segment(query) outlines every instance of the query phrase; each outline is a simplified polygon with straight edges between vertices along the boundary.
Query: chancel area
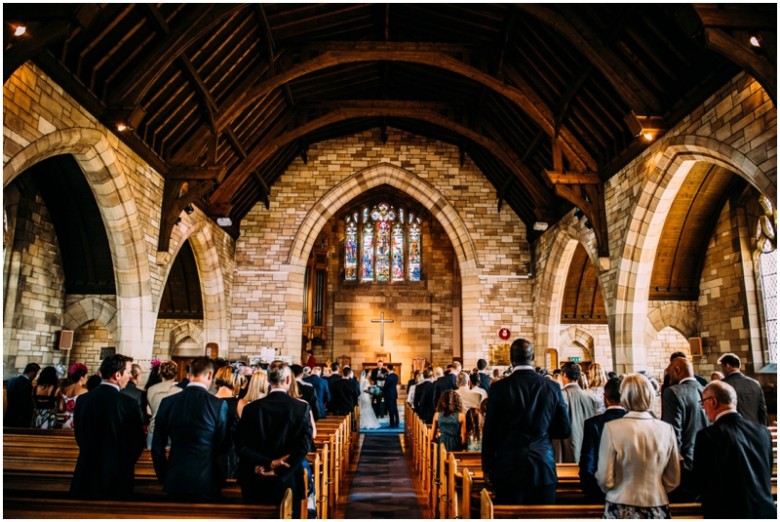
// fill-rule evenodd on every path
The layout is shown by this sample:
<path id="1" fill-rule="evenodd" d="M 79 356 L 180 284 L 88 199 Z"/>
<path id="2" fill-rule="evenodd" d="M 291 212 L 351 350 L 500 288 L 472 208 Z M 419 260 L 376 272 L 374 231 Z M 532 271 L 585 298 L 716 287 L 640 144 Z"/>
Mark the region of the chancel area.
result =
<path id="1" fill-rule="evenodd" d="M 533 366 L 550 374 L 568 364 L 623 375 L 644 374 L 659 384 L 654 412 L 659 416 L 672 355 L 682 352 L 706 385 L 733 354 L 741 372 L 760 385 L 769 427 L 777 422 L 777 223 L 776 4 L 56 4 L 5 4 L 3 10 L 3 369 L 4 391 L 32 365 L 54 372 L 52 389 L 32 391 L 35 419 L 4 437 L 4 472 L 20 486 L 5 501 L 38 483 L 35 493 L 68 513 L 64 482 L 51 491 L 21 470 L 49 460 L 51 453 L 16 454 L 13 437 L 50 429 L 67 438 L 72 458 L 79 452 L 65 425 L 78 401 L 63 392 L 82 388 L 108 358 L 124 355 L 139 367 L 131 385 L 146 397 L 148 376 L 167 362 L 176 363 L 171 383 L 190 380 L 193 362 L 203 357 L 230 366 L 247 387 L 255 369 L 284 382 L 286 373 L 269 371 L 275 362 L 303 366 L 302 380 L 353 370 L 355 412 L 317 418 L 309 461 L 309 516 L 365 518 L 451 518 L 500 513 L 479 511 L 480 490 L 470 498 L 454 469 L 445 490 L 449 462 L 409 394 L 424 373 L 456 363 L 469 375 L 484 360 L 491 379 L 507 378 L 516 364 L 509 347 L 520 338 L 533 344 Z M 382 478 L 360 469 L 363 444 L 367 455 L 404 458 L 414 509 L 405 512 L 385 499 L 350 512 L 351 492 Z M 397 374 L 401 427 L 395 432 L 382 415 L 377 434 L 360 428 L 361 374 L 369 381 L 379 361 Z M 147 403 L 141 405 L 148 438 L 135 468 L 145 502 L 163 502 L 159 517 L 176 516 L 155 479 Z M 306 514 L 304 494 L 292 487 L 296 515 Z M 262 519 L 293 513 L 282 504 L 282 512 L 256 511 Z M 393 440 L 393 450 L 371 438 L 383 432 Z M 42 516 L 20 504 L 9 515 Z M 233 505 L 215 518 L 247 515 Z M 701 517 L 700 507 L 686 506 L 677 512 Z M 466 454 L 460 468 L 482 466 Z M 258 464 L 259 477 L 273 472 Z M 263 382 L 263 396 L 276 385 Z"/>

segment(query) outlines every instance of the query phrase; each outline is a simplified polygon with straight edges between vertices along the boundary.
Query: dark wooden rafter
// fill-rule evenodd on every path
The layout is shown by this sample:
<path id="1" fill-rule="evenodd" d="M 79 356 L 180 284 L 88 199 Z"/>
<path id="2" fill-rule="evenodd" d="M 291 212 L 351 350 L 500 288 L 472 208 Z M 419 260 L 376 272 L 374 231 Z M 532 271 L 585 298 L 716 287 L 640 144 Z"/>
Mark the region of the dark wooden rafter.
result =
<path id="1" fill-rule="evenodd" d="M 359 118 L 382 117 L 394 117 L 425 121 L 448 129 L 481 146 L 492 153 L 516 174 L 528 191 L 537 206 L 548 208 L 552 204 L 547 192 L 530 170 L 506 147 L 464 126 L 429 109 L 425 102 L 380 102 L 347 103 L 325 115 L 301 125 L 295 129 L 270 140 L 261 148 L 255 149 L 246 160 L 239 165 L 212 194 L 210 201 L 214 203 L 230 199 L 254 170 L 278 150 L 288 144 L 317 129 L 342 121 Z"/>
<path id="2" fill-rule="evenodd" d="M 184 168 L 171 170 L 165 179 L 164 186 L 158 245 L 158 251 L 165 252 L 169 249 L 171 234 L 180 214 L 187 206 L 195 203 L 212 190 L 217 178 L 221 177 L 224 167 L 214 167 L 205 169 Z M 186 183 L 187 191 L 182 191 Z"/>
<path id="3" fill-rule="evenodd" d="M 176 29 L 165 36 L 148 55 L 126 74 L 127 81 L 109 97 L 109 105 L 126 107 L 140 105 L 141 101 L 148 91 L 155 84 L 159 76 L 196 41 L 219 24 L 235 14 L 236 10 L 243 8 L 243 6 L 234 4 L 201 4 L 193 7 L 186 18 L 177 22 Z"/>
<path id="4" fill-rule="evenodd" d="M 563 156 L 558 143 L 553 141 L 553 171 L 545 170 L 546 174 L 554 185 L 555 193 L 576 206 L 583 212 L 592 226 L 597 241 L 599 257 L 608 257 L 609 253 L 603 185 L 598 174 L 590 172 L 564 172 Z"/>
<path id="5" fill-rule="evenodd" d="M 662 113 L 663 103 L 651 92 L 646 87 L 610 48 L 594 30 L 585 24 L 576 24 L 576 18 L 567 18 L 544 5 L 521 3 L 517 7 L 532 15 L 559 33 L 573 44 L 597 70 L 601 72 L 603 76 L 632 110 L 638 113 L 658 114 Z"/>
<path id="6" fill-rule="evenodd" d="M 520 162 L 525 165 L 530 157 L 531 157 L 535 154 L 543 139 L 546 135 L 541 129 L 534 137 L 533 141 L 531 143 L 526 149 L 520 159 Z M 517 178 L 513 176 L 507 176 L 498 191 L 498 210 L 501 210 L 503 202 L 506 198 L 507 191 L 508 191 L 512 184 Z"/>
<path id="7" fill-rule="evenodd" d="M 274 89 L 281 87 L 291 81 L 311 73 L 341 65 L 352 63 L 382 61 L 416 63 L 446 70 L 483 84 L 514 102 L 551 137 L 556 135 L 552 111 L 528 85 L 513 86 L 499 80 L 489 74 L 466 64 L 449 54 L 447 48 L 435 44 L 361 43 L 346 46 L 333 44 L 320 46 L 325 50 L 319 55 L 272 77 L 249 89 L 230 106 L 224 105 L 221 109 L 217 124 L 218 128 L 222 129 L 237 117 L 249 105 L 257 103 Z M 596 169 L 596 162 L 587 150 L 566 126 L 562 126 L 557 134 L 562 138 L 563 150 L 570 162 L 581 168 Z M 197 133 L 193 139 L 199 138 Z"/>

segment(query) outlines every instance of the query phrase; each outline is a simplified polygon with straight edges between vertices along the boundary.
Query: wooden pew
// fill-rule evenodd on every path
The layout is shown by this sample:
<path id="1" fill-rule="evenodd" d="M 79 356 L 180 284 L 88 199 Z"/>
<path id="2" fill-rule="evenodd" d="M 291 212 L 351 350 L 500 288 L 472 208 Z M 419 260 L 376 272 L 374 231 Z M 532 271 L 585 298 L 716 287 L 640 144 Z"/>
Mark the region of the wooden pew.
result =
<path id="1" fill-rule="evenodd" d="M 54 498 L 4 497 L 3 514 L 4 518 L 36 518 L 92 519 L 129 518 L 133 519 L 184 518 L 244 519 L 251 518 L 269 519 L 273 518 L 292 519 L 292 491 L 288 489 L 280 505 L 266 505 L 211 503 L 195 504 L 158 501 L 153 502 L 135 501 L 103 501 Z"/>
<path id="2" fill-rule="evenodd" d="M 481 519 L 508 518 L 560 519 L 603 518 L 604 504 L 534 505 L 495 505 L 488 490 L 484 489 L 480 493 Z M 700 503 L 682 503 L 680 504 L 670 504 L 671 518 L 703 518 Z"/>

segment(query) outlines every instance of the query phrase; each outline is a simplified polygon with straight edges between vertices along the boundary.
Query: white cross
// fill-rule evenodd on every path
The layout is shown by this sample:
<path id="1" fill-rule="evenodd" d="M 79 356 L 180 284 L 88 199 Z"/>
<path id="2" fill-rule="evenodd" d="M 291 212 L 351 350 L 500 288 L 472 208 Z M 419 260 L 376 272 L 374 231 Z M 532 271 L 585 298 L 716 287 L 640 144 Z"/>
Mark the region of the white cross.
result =
<path id="1" fill-rule="evenodd" d="M 384 347 L 384 327 L 385 323 L 394 323 L 394 320 L 384 320 L 384 311 L 380 315 L 380 319 L 376 320 L 371 320 L 372 323 L 380 323 L 380 346 Z"/>

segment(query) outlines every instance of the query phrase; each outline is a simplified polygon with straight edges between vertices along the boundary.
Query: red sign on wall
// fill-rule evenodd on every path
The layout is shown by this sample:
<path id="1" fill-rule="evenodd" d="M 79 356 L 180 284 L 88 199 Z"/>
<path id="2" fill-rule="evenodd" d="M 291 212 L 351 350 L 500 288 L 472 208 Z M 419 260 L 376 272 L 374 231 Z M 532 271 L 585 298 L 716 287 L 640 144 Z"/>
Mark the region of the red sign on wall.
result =
<path id="1" fill-rule="evenodd" d="M 498 331 L 498 336 L 503 340 L 508 340 L 511 334 L 510 330 L 506 328 L 502 328 Z"/>

